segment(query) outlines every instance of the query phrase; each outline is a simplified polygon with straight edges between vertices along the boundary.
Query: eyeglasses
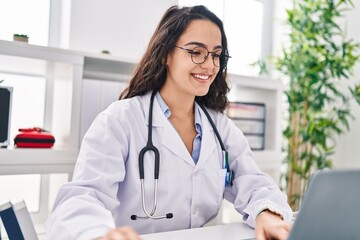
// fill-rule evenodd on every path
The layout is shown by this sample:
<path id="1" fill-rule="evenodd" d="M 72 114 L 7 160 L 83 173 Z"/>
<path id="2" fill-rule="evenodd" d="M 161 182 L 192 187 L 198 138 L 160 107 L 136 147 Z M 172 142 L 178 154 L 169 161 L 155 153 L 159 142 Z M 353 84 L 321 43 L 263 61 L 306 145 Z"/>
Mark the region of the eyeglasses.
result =
<path id="1" fill-rule="evenodd" d="M 231 56 L 225 55 L 227 54 L 222 53 L 222 49 L 215 49 L 217 50 L 211 52 L 206 48 L 201 46 L 197 46 L 192 49 L 188 49 L 183 47 L 178 46 L 174 46 L 182 50 L 186 51 L 190 54 L 192 62 L 196 64 L 201 64 L 205 62 L 210 53 L 213 61 L 213 64 L 218 67 L 226 66 L 227 62 L 230 57 Z M 225 62 L 221 63 L 221 61 L 220 61 L 223 56 Z"/>

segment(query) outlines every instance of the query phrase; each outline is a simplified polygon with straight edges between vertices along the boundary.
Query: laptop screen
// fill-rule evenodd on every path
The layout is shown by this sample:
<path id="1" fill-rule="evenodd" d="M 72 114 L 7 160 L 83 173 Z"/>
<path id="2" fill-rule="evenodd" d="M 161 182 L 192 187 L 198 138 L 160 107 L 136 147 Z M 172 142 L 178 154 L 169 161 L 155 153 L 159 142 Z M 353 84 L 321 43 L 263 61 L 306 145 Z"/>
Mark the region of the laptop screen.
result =
<path id="1" fill-rule="evenodd" d="M 298 214 L 291 231 L 289 238 L 290 240 L 305 239 L 324 239 L 329 240 L 334 239 L 339 240 L 352 239 L 360 239 L 360 176 L 360 170 L 327 170 L 316 173 L 311 181 L 308 189 L 305 195 Z"/>

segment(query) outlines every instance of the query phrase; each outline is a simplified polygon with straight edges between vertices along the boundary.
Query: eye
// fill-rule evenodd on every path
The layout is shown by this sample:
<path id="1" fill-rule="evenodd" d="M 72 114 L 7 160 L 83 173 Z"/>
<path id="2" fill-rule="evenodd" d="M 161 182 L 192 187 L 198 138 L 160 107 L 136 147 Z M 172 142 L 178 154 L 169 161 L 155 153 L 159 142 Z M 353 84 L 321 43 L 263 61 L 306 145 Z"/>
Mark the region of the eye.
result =
<path id="1" fill-rule="evenodd" d="M 195 49 L 193 50 L 189 50 L 189 52 L 192 56 L 196 56 L 201 55 L 201 52 L 199 50 Z"/>
<path id="2" fill-rule="evenodd" d="M 213 54 L 212 52 L 212 57 L 218 59 L 221 57 L 222 53 L 219 49 L 217 52 L 216 50 Z"/>
<path id="3" fill-rule="evenodd" d="M 214 53 L 212 54 L 213 58 L 220 58 L 221 57 L 221 53 Z"/>

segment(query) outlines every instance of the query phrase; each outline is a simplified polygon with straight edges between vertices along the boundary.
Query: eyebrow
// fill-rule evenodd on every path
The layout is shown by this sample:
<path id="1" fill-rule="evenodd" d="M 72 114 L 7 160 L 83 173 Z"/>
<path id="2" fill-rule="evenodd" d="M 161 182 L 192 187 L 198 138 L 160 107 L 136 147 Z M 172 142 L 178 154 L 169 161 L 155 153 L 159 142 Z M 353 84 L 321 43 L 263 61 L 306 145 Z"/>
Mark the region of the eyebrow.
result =
<path id="1" fill-rule="evenodd" d="M 187 43 L 183 46 L 195 45 L 200 46 L 206 48 L 208 47 L 203 43 L 199 42 L 190 42 L 188 43 Z M 222 46 L 220 45 L 218 45 L 213 48 L 215 49 L 222 49 Z"/>

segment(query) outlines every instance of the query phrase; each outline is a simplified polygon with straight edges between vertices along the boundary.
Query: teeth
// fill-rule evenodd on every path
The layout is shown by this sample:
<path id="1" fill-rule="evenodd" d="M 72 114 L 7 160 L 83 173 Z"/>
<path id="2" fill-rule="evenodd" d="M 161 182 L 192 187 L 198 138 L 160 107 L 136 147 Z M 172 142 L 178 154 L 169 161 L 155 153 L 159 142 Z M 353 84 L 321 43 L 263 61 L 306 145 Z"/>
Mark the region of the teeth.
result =
<path id="1" fill-rule="evenodd" d="M 194 74 L 194 77 L 199 78 L 205 80 L 207 80 L 209 77 L 209 75 L 204 75 Z"/>

